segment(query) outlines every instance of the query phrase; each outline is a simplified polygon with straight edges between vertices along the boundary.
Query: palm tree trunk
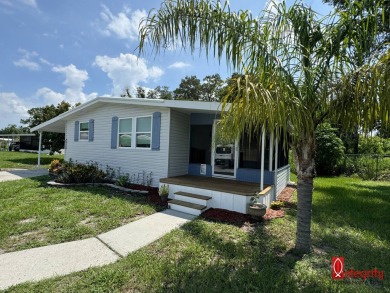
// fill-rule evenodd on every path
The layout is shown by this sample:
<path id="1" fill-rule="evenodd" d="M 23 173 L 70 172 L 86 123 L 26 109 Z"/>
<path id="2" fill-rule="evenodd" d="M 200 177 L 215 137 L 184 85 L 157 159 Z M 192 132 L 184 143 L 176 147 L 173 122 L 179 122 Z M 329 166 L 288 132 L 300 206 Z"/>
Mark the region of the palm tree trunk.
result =
<path id="1" fill-rule="evenodd" d="M 314 133 L 303 139 L 299 140 L 293 149 L 295 158 L 297 165 L 297 172 L 298 182 L 297 186 L 298 192 L 297 215 L 297 223 L 296 240 L 295 251 L 299 254 L 309 253 L 311 250 L 311 216 L 312 206 L 313 184 L 315 173 L 315 144 Z"/>

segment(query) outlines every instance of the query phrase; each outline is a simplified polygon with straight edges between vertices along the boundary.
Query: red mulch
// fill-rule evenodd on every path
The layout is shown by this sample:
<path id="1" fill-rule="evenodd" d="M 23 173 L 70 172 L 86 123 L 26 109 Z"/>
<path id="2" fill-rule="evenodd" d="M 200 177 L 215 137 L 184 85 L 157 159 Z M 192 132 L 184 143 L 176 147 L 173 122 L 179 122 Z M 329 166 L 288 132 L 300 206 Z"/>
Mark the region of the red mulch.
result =
<path id="1" fill-rule="evenodd" d="M 211 208 L 200 215 L 204 218 L 215 221 L 224 222 L 237 225 L 242 225 L 247 222 L 252 223 L 258 222 L 249 215 L 227 210 L 223 209 Z M 296 189 L 292 187 L 286 187 L 281 193 L 278 197 L 278 201 L 279 200 L 286 202 L 286 208 L 292 208 L 296 205 L 292 202 L 292 198 L 293 194 Z M 285 209 L 275 210 L 271 209 L 267 209 L 266 213 L 260 221 L 267 221 L 275 218 L 279 218 L 284 217 L 285 213 Z"/>

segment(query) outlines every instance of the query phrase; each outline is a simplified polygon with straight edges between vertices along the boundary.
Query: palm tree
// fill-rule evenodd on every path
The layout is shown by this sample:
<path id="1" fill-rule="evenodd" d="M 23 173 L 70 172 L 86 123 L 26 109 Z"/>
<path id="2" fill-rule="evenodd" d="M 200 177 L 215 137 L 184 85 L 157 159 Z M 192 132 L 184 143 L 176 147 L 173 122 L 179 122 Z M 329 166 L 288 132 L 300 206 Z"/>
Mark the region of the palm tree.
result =
<path id="1" fill-rule="evenodd" d="M 358 123 L 363 127 L 370 127 L 374 119 L 389 122 L 390 104 L 389 78 L 390 74 L 390 51 L 385 52 L 382 56 L 376 56 L 358 68 L 353 67 L 353 59 L 364 55 L 374 39 L 368 37 L 376 27 L 376 14 L 366 18 L 366 24 L 363 28 L 354 16 L 355 11 L 352 5 L 346 13 L 337 14 L 337 10 L 326 17 L 319 18 L 318 14 L 298 1 L 288 8 L 285 3 L 276 4 L 272 2 L 256 19 L 247 11 L 231 11 L 229 5 L 206 0 L 166 0 L 158 10 L 152 10 L 140 26 L 140 38 L 139 51 L 141 55 L 146 45 L 151 45 L 157 54 L 162 49 L 180 45 L 194 53 L 198 49 L 204 51 L 206 57 L 212 56 L 221 61 L 224 57 L 232 69 L 239 72 L 227 95 L 222 102 L 222 106 L 225 111 L 221 121 L 234 136 L 246 130 L 251 132 L 265 129 L 270 132 L 274 132 L 277 137 L 289 135 L 297 168 L 298 186 L 297 228 L 295 249 L 297 253 L 309 253 L 311 248 L 310 234 L 313 185 L 315 174 L 315 129 L 324 119 L 342 121 L 345 128 L 350 129 Z"/>

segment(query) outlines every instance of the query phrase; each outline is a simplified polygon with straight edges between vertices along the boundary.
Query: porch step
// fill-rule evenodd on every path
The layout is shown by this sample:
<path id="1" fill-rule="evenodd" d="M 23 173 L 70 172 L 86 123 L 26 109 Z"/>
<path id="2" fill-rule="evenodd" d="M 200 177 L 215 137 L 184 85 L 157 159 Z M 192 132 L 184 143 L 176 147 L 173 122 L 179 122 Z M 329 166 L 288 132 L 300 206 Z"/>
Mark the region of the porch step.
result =
<path id="1" fill-rule="evenodd" d="M 196 204 L 180 200 L 174 199 L 172 199 L 168 201 L 168 205 L 171 209 L 183 212 L 194 215 L 200 215 L 202 212 L 204 210 L 208 207 L 204 205 L 202 205 Z"/>
<path id="2" fill-rule="evenodd" d="M 203 200 L 208 200 L 213 198 L 209 196 L 205 196 L 192 193 L 185 192 L 179 191 L 180 192 L 175 192 L 176 195 L 182 195 L 180 196 L 190 197 Z"/>

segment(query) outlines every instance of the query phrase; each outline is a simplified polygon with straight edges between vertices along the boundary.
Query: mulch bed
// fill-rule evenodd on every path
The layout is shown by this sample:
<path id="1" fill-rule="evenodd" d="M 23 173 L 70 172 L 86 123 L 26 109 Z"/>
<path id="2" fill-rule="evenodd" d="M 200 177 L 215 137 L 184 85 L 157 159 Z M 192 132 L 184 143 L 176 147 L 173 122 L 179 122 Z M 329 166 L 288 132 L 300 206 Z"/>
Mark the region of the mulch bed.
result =
<path id="1" fill-rule="evenodd" d="M 164 202 L 162 201 L 160 196 L 159 195 L 159 188 L 135 184 L 128 184 L 125 186 L 131 189 L 142 190 L 148 191 L 149 192 L 147 196 L 148 196 L 148 202 L 151 203 L 161 206 L 167 207 L 168 205 L 166 201 Z"/>
<path id="2" fill-rule="evenodd" d="M 211 208 L 201 214 L 201 218 L 202 217 L 209 220 L 228 223 L 236 225 L 242 225 L 245 223 L 255 223 L 261 221 L 267 221 L 271 220 L 275 218 L 280 218 L 285 216 L 285 210 L 283 209 L 278 210 L 268 209 L 265 215 L 259 220 L 255 220 L 249 215 L 227 210 L 223 209 Z M 278 197 L 278 200 L 286 202 L 286 208 L 291 208 L 296 207 L 292 200 L 293 194 L 296 189 L 292 187 L 286 187 L 281 193 Z"/>

